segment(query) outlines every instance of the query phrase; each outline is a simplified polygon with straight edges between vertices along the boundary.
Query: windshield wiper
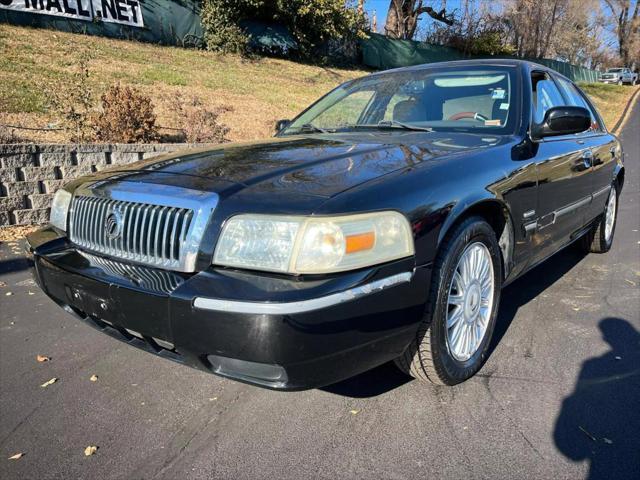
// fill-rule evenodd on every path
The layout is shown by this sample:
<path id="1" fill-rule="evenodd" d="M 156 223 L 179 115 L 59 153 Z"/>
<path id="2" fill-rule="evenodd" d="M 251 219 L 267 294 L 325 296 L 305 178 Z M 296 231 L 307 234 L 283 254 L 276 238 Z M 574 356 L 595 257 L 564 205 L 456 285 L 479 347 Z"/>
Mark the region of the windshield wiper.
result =
<path id="1" fill-rule="evenodd" d="M 325 129 L 314 125 L 310 123 L 306 123 L 297 128 L 299 132 L 306 131 L 324 133 L 331 133 L 330 130 Z"/>
<path id="2" fill-rule="evenodd" d="M 394 120 L 384 120 L 377 123 L 377 128 L 400 128 L 408 130 L 432 132 L 434 130 L 428 127 L 422 127 L 415 125 L 408 124 Z"/>

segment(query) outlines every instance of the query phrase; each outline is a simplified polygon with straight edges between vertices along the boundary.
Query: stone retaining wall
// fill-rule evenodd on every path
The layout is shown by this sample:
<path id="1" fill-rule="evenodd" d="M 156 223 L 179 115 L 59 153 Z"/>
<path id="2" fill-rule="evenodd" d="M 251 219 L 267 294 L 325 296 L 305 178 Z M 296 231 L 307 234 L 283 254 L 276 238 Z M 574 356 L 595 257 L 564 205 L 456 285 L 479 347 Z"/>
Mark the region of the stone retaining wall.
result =
<path id="1" fill-rule="evenodd" d="M 48 221 L 50 203 L 56 190 L 75 178 L 101 170 L 111 165 L 126 164 L 160 154 L 197 146 L 192 144 L 124 144 L 50 145 L 18 144 L 16 145 L 0 145 L 0 226 L 34 224 L 44 223 Z"/>

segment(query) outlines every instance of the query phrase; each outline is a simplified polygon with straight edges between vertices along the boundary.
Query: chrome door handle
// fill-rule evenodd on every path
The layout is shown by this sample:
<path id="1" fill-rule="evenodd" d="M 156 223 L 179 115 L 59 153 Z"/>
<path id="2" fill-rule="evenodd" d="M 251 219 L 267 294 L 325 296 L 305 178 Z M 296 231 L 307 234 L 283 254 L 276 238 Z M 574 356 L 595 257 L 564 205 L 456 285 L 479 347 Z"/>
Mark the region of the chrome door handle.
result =
<path id="1" fill-rule="evenodd" d="M 583 163 L 586 168 L 588 168 L 592 166 L 593 160 L 593 152 L 589 149 L 584 151 L 583 150 L 582 157 Z"/>

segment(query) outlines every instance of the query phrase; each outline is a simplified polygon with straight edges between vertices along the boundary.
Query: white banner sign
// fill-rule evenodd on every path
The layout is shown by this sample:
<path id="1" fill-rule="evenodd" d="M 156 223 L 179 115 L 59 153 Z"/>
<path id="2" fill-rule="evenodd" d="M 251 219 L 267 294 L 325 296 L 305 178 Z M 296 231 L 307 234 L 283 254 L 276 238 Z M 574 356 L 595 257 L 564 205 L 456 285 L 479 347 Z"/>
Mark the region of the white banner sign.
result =
<path id="1" fill-rule="evenodd" d="M 138 0 L 0 0 L 0 9 L 19 11 L 65 17 L 78 20 L 94 20 L 123 24 L 142 28 L 144 25 L 141 5 Z"/>

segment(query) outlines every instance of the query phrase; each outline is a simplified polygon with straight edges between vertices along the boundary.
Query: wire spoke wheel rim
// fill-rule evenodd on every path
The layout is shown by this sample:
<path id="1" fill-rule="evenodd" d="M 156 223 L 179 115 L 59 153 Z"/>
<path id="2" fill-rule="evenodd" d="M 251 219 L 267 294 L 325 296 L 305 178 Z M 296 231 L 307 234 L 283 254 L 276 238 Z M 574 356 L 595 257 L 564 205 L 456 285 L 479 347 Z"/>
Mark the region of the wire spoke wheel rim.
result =
<path id="1" fill-rule="evenodd" d="M 466 247 L 459 259 L 449 288 L 447 304 L 446 333 L 447 346 L 452 357 L 459 361 L 467 361 L 477 352 L 485 337 L 491 313 L 493 309 L 495 283 L 493 262 L 489 251 L 486 245 L 480 242 L 474 242 Z"/>
<path id="2" fill-rule="evenodd" d="M 605 214 L 605 241 L 609 242 L 611 238 L 615 221 L 615 217 L 617 205 L 617 197 L 615 189 L 616 188 L 612 188 L 610 192 Z"/>

